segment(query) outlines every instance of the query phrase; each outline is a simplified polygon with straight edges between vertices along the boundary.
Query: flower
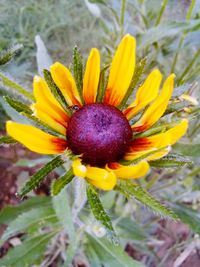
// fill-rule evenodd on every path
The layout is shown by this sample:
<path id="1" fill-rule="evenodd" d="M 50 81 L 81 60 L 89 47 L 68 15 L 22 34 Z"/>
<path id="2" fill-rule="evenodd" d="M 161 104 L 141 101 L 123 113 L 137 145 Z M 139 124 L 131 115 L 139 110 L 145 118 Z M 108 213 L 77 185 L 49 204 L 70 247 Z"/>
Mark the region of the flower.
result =
<path id="1" fill-rule="evenodd" d="M 30 106 L 35 116 L 63 136 L 55 136 L 29 125 L 26 125 L 11 121 L 7 122 L 6 126 L 8 134 L 34 152 L 45 154 L 61 154 L 71 150 L 75 156 L 72 161 L 72 167 L 75 175 L 84 178 L 97 187 L 104 190 L 110 190 L 114 188 L 118 179 L 138 179 L 149 172 L 149 161 L 158 159 L 168 154 L 171 146 L 185 134 L 188 126 L 188 121 L 183 119 L 168 127 L 163 131 L 151 132 L 151 128 L 162 116 L 166 109 L 172 93 L 175 75 L 171 73 L 164 83 L 159 93 L 162 77 L 159 69 L 154 69 L 138 89 L 134 101 L 127 107 L 121 111 L 119 107 L 124 98 L 131 83 L 134 74 L 136 41 L 131 35 L 127 34 L 121 41 L 115 53 L 110 67 L 109 76 L 102 101 L 97 103 L 98 86 L 100 79 L 100 55 L 96 47 L 92 49 L 87 61 L 84 75 L 82 93 L 78 90 L 75 80 L 69 70 L 63 65 L 57 62 L 50 67 L 50 72 L 53 80 L 62 93 L 67 104 L 72 107 L 73 112 L 70 116 L 54 97 L 45 80 L 37 75 L 34 79 L 33 84 L 34 95 L 36 102 Z M 139 112 L 141 116 L 137 120 Z"/>

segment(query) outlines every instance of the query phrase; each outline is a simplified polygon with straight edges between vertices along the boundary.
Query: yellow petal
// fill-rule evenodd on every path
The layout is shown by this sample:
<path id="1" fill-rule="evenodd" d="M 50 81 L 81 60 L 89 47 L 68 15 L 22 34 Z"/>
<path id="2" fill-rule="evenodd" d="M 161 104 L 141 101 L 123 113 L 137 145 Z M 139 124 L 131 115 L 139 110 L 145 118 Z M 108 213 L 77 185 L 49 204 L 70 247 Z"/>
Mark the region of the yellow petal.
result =
<path id="1" fill-rule="evenodd" d="M 81 163 L 81 159 L 80 158 L 76 158 L 78 159 L 73 160 L 72 165 L 73 171 L 75 175 L 81 177 L 85 178 L 87 170 L 86 166 Z"/>
<path id="2" fill-rule="evenodd" d="M 69 118 L 66 113 L 52 94 L 46 83 L 41 77 L 37 76 L 34 77 L 33 85 L 34 95 L 36 100 L 36 104 L 34 106 L 35 109 L 41 109 L 46 112 L 45 113 L 51 117 L 55 120 L 66 126 L 67 126 L 66 122 L 70 119 Z"/>
<path id="3" fill-rule="evenodd" d="M 128 89 L 132 79 L 135 67 L 135 58 L 136 42 L 135 38 L 128 34 L 124 36 L 117 49 L 111 64 L 110 72 L 107 87 L 105 93 L 104 102 L 111 105 L 117 106 L 120 104 Z"/>
<path id="4" fill-rule="evenodd" d="M 6 129 L 9 136 L 13 137 L 16 140 L 21 143 L 28 148 L 33 151 L 42 154 L 59 154 L 63 152 L 67 148 L 67 144 L 66 140 L 62 139 L 46 133 L 32 126 L 18 123 L 11 121 L 7 121 L 6 125 Z"/>
<path id="5" fill-rule="evenodd" d="M 83 97 L 86 104 L 93 103 L 96 101 L 96 98 L 99 80 L 100 70 L 100 55 L 98 49 L 94 48 L 91 51 L 87 61 L 86 68 L 83 81 Z"/>
<path id="6" fill-rule="evenodd" d="M 85 178 L 92 184 L 97 187 L 104 190 L 112 190 L 116 184 L 117 180 L 115 175 L 112 171 L 108 171 L 102 168 L 94 167 L 90 167 L 89 165 L 85 166 L 85 165 L 81 163 L 81 159 L 78 158 L 73 161 L 72 166 L 74 173 L 77 176 Z"/>
<path id="7" fill-rule="evenodd" d="M 111 171 L 112 170 L 116 176 L 122 179 L 136 179 L 141 177 L 145 175 L 146 175 L 149 170 L 149 165 L 146 161 L 142 161 L 135 165 L 129 166 L 119 165 L 121 164 L 117 163 L 118 162 L 112 163 L 107 165 L 107 169 Z"/>
<path id="8" fill-rule="evenodd" d="M 124 159 L 129 160 L 133 160 L 139 158 L 152 151 L 162 148 L 168 147 L 174 144 L 186 133 L 188 126 L 188 121 L 187 119 L 183 119 L 179 124 L 174 127 L 163 133 L 157 134 L 152 136 L 134 139 L 132 142 L 131 146 L 129 147 L 129 151 L 125 154 Z M 162 150 L 164 151 L 159 151 L 157 155 L 161 157 L 163 152 L 163 157 L 164 156 L 168 153 L 166 149 Z M 149 160 L 152 160 L 153 156 L 156 160 L 156 152 L 155 155 L 154 154 L 148 157 Z"/>
<path id="9" fill-rule="evenodd" d="M 151 155 L 146 158 L 148 161 L 155 160 L 159 159 L 165 156 L 170 152 L 171 148 L 170 146 L 167 148 L 162 150 Z"/>
<path id="10" fill-rule="evenodd" d="M 164 84 L 161 92 L 157 98 L 155 100 L 144 113 L 140 119 L 132 126 L 133 131 L 140 132 L 146 130 L 159 120 L 159 119 L 164 113 L 166 109 L 171 96 L 173 90 L 175 74 L 171 74 L 166 80 Z"/>
<path id="11" fill-rule="evenodd" d="M 81 101 L 75 82 L 73 77 L 69 70 L 63 65 L 61 63 L 57 62 L 51 66 L 50 69 L 51 74 L 54 81 L 61 91 L 67 102 L 70 106 L 72 105 L 76 105 L 80 106 L 81 105 Z"/>
<path id="12" fill-rule="evenodd" d="M 35 117 L 39 118 L 40 120 L 44 122 L 51 127 L 51 128 L 64 135 L 66 135 L 66 127 L 61 124 L 60 122 L 56 121 L 56 119 L 48 115 L 44 109 L 40 106 L 36 104 L 33 104 L 31 107 L 34 113 L 33 113 Z"/>
<path id="13" fill-rule="evenodd" d="M 126 114 L 127 119 L 130 119 L 135 115 L 143 108 L 153 100 L 154 100 L 158 93 L 162 78 L 162 76 L 159 70 L 158 69 L 154 69 L 149 75 L 145 81 L 139 88 L 136 94 L 136 98 L 134 102 L 128 106 L 128 107 L 124 112 L 125 116 Z"/>
<path id="14" fill-rule="evenodd" d="M 117 180 L 116 176 L 115 176 L 114 172 L 105 170 L 106 169 L 95 167 L 87 167 L 87 171 L 86 176 L 88 179 L 90 183 L 101 189 L 106 190 L 112 190 L 116 184 Z"/>

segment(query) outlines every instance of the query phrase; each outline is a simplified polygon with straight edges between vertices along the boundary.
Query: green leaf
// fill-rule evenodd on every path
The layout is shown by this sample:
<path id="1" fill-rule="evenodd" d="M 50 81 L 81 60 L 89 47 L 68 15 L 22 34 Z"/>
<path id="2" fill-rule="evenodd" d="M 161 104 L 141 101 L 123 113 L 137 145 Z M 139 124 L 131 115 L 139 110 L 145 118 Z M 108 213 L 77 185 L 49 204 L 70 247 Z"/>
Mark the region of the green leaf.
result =
<path id="1" fill-rule="evenodd" d="M 99 263 L 103 264 L 107 267 L 146 267 L 141 263 L 139 262 L 134 260 L 130 257 L 124 251 L 121 246 L 114 246 L 104 238 L 97 238 L 88 233 L 87 236 L 89 242 L 89 246 L 93 249 L 95 254 L 97 255 L 96 260 L 99 260 Z M 86 254 L 87 254 L 87 246 L 85 250 Z"/>
<path id="2" fill-rule="evenodd" d="M 87 188 L 87 196 L 89 204 L 94 216 L 98 221 L 102 223 L 102 224 L 107 230 L 108 237 L 110 238 L 112 242 L 118 244 L 118 241 L 115 232 L 113 228 L 112 223 L 110 218 L 105 211 L 100 200 L 97 192 L 94 188 L 93 186 L 88 185 Z"/>
<path id="3" fill-rule="evenodd" d="M 49 162 L 36 173 L 30 177 L 30 178 L 23 187 L 17 195 L 20 197 L 22 197 L 33 189 L 37 187 L 41 182 L 51 171 L 60 166 L 64 163 L 63 158 L 62 160 L 61 156 L 57 156 Z"/>
<path id="4" fill-rule="evenodd" d="M 56 99 L 67 113 L 69 116 L 70 114 L 69 106 L 64 97 L 62 93 L 53 80 L 53 79 L 50 72 L 48 70 L 44 69 L 43 72 L 45 80 L 47 83 L 52 93 Z"/>
<path id="5" fill-rule="evenodd" d="M 46 227 L 48 224 L 57 222 L 56 217 L 56 216 L 52 207 L 38 207 L 22 213 L 12 221 L 10 223 L 4 233 L 1 239 L 1 242 L 5 241 L 11 237 L 20 233 L 32 231 L 37 231 L 43 227 Z"/>
<path id="6" fill-rule="evenodd" d="M 195 28 L 195 27 L 199 27 L 200 23 L 200 19 L 197 19 L 188 21 L 180 22 L 182 21 L 171 22 L 163 24 L 158 25 L 160 26 L 153 27 L 147 30 L 141 37 L 141 43 L 139 47 L 142 48 L 144 48 L 153 43 L 163 40 L 164 38 L 173 37 L 185 30 L 191 30 Z"/>
<path id="7" fill-rule="evenodd" d="M 20 101 L 12 98 L 8 96 L 4 96 L 3 98 L 6 102 L 8 104 L 14 109 L 18 112 L 24 112 L 28 114 L 32 114 L 33 113 L 29 106 L 26 105 Z"/>
<path id="8" fill-rule="evenodd" d="M 32 197 L 24 201 L 20 204 L 16 206 L 8 206 L 3 209 L 0 213 L 0 224 L 7 224 L 12 221 L 19 215 L 22 213 L 34 208 L 37 208 L 38 206 L 42 206 L 46 208 L 47 208 L 50 206 L 51 206 L 50 198 L 48 197 L 42 197 L 38 196 L 36 197 Z"/>
<path id="9" fill-rule="evenodd" d="M 32 101 L 34 101 L 34 98 L 32 94 L 20 85 L 16 83 L 12 80 L 5 76 L 4 74 L 0 73 L 0 80 L 2 80 L 4 86 L 6 86 L 23 96 Z"/>
<path id="10" fill-rule="evenodd" d="M 19 113 L 26 118 L 31 124 L 37 128 L 38 128 L 47 133 L 54 135 L 54 136 L 63 137 L 64 135 L 59 132 L 58 132 L 54 129 L 36 117 L 34 115 L 23 112 Z"/>
<path id="11" fill-rule="evenodd" d="M 72 63 L 74 76 L 76 83 L 78 91 L 82 101 L 83 101 L 82 91 L 83 89 L 83 66 L 82 57 L 80 52 L 77 46 L 75 46 L 73 50 L 73 61 Z"/>
<path id="12" fill-rule="evenodd" d="M 128 181 L 121 181 L 120 185 L 116 187 L 116 191 L 117 190 L 123 194 L 128 198 L 132 197 L 132 196 L 144 205 L 149 208 L 154 212 L 158 214 L 163 217 L 168 218 L 175 220 L 179 219 L 178 218 L 176 214 L 171 210 L 167 207 L 162 204 L 149 193 L 139 185 L 138 184 L 134 184 Z"/>
<path id="13" fill-rule="evenodd" d="M 106 74 L 105 76 L 106 70 L 107 70 L 109 66 L 107 66 L 103 68 L 100 73 L 99 82 L 98 86 L 97 95 L 96 102 L 101 103 L 103 100 L 104 95 L 105 91 L 105 80 L 106 80 L 105 78 Z"/>
<path id="14" fill-rule="evenodd" d="M 9 62 L 23 47 L 23 45 L 21 44 L 17 44 L 7 50 L 5 51 L 1 51 L 0 56 L 0 65 L 3 65 Z"/>
<path id="15" fill-rule="evenodd" d="M 178 143 L 173 146 L 173 147 L 176 151 L 186 156 L 197 157 L 199 157 L 200 155 L 200 144 L 188 144 Z"/>
<path id="16" fill-rule="evenodd" d="M 15 141 L 12 137 L 8 136 L 1 136 L 0 139 L 0 145 L 5 144 L 11 144 L 16 143 L 16 139 Z"/>
<path id="17" fill-rule="evenodd" d="M 60 177 L 56 180 L 53 181 L 51 187 L 51 195 L 53 196 L 58 195 L 63 188 L 69 183 L 71 182 L 74 177 L 73 171 L 72 168 L 71 169 L 67 171 L 64 175 Z"/>
<path id="18" fill-rule="evenodd" d="M 150 166 L 154 167 L 163 168 L 168 168 L 179 167 L 183 166 L 187 164 L 191 165 L 192 163 L 191 161 L 185 158 L 178 155 L 172 155 L 166 156 L 160 159 L 154 161 L 150 161 Z"/>
<path id="19" fill-rule="evenodd" d="M 173 207 L 174 212 L 176 213 L 183 223 L 187 224 L 193 232 L 194 232 L 200 235 L 200 217 L 199 212 L 189 208 L 183 205 L 178 204 L 174 204 Z"/>
<path id="20" fill-rule="evenodd" d="M 70 245 L 69 250 L 69 252 L 67 248 L 67 258 L 63 266 L 63 267 L 66 266 L 66 267 L 70 266 L 76 251 L 78 243 L 76 234 L 73 221 L 72 214 L 71 210 L 72 210 L 69 204 L 69 201 L 68 196 L 66 190 L 62 190 L 58 195 L 52 198 L 54 210 L 55 210 L 57 217 L 68 235 L 70 240 L 69 241 Z"/>
<path id="21" fill-rule="evenodd" d="M 49 242 L 51 238 L 57 234 L 58 230 L 55 232 L 47 233 L 36 236 L 26 240 L 22 244 L 17 246 L 12 249 L 10 249 L 4 258 L 0 259 L 0 266 L 19 267 L 27 267 L 31 266 L 37 262 L 42 256 L 43 255 L 48 243 Z"/>
<path id="22" fill-rule="evenodd" d="M 136 66 L 136 68 L 130 85 L 121 103 L 119 107 L 122 111 L 123 110 L 125 106 L 127 101 L 140 80 L 145 68 L 147 62 L 147 58 L 145 57 L 140 60 Z"/>

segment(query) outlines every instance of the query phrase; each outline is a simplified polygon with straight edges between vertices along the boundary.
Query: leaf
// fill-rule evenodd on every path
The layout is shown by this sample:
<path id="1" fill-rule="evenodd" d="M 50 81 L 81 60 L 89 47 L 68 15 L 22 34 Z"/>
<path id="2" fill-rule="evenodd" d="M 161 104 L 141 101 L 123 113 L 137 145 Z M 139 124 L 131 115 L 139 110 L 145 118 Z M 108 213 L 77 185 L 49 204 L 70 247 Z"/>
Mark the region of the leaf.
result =
<path id="1" fill-rule="evenodd" d="M 160 26 L 153 27 L 147 30 L 141 37 L 141 42 L 139 47 L 141 48 L 145 48 L 146 46 L 150 45 L 155 42 L 157 42 L 164 39 L 165 38 L 169 37 L 173 37 L 181 33 L 181 31 L 187 30 L 191 30 L 195 28 L 195 27 L 199 27 L 200 23 L 200 19 L 194 19 L 196 20 L 184 21 L 182 22 L 180 21 L 171 22 L 167 23 L 158 25 Z"/>
<path id="2" fill-rule="evenodd" d="M 37 208 L 38 206 L 42 206 L 46 208 L 47 208 L 50 206 L 51 206 L 50 198 L 37 196 L 38 197 L 32 197 L 24 201 L 20 204 L 16 206 L 8 206 L 3 209 L 0 213 L 0 224 L 7 224 L 11 221 L 15 219 L 16 217 L 22 213 L 27 211 L 33 208 Z"/>
<path id="3" fill-rule="evenodd" d="M 106 74 L 105 76 L 106 70 L 107 70 L 109 66 L 107 66 L 103 68 L 100 73 L 98 88 L 97 93 L 96 102 L 101 103 L 103 100 L 105 89 L 105 78 Z"/>
<path id="4" fill-rule="evenodd" d="M 10 48 L 5 51 L 2 51 L 0 54 L 0 65 L 3 65 L 9 62 L 15 55 L 19 53 L 19 52 L 23 47 L 23 45 L 21 44 L 18 44 L 14 45 L 14 46 Z"/>
<path id="5" fill-rule="evenodd" d="M 16 143 L 16 139 L 15 141 L 12 137 L 8 136 L 1 136 L 0 139 L 0 145 L 7 144 L 11 144 Z"/>
<path id="6" fill-rule="evenodd" d="M 133 91 L 136 87 L 143 73 L 147 62 L 147 58 L 145 57 L 141 59 L 136 66 L 136 68 L 130 85 L 119 107 L 122 111 L 125 107 L 126 103 Z"/>
<path id="7" fill-rule="evenodd" d="M 37 49 L 36 56 L 38 71 L 39 75 L 42 76 L 43 74 L 43 69 L 49 69 L 49 68 L 52 64 L 52 62 L 51 57 L 50 57 L 42 39 L 41 39 L 40 35 L 36 35 L 35 37 L 35 41 Z"/>
<path id="8" fill-rule="evenodd" d="M 180 153 L 186 156 L 197 157 L 199 157 L 200 155 L 200 144 L 188 144 L 178 143 L 174 145 L 173 148 Z"/>
<path id="9" fill-rule="evenodd" d="M 8 87 L 21 95 L 22 95 L 28 99 L 32 101 L 34 101 L 34 98 L 32 94 L 20 85 L 16 83 L 12 80 L 5 76 L 4 74 L 0 73 L 0 80 L 2 81 L 3 85 Z"/>
<path id="10" fill-rule="evenodd" d="M 139 185 L 138 184 L 134 184 L 128 181 L 121 181 L 119 186 L 116 187 L 116 191 L 117 190 L 123 194 L 128 198 L 132 197 L 132 196 L 144 205 L 149 208 L 154 212 L 158 214 L 163 217 L 168 218 L 175 220 L 179 219 L 178 218 L 176 214 L 171 210 L 167 207 L 162 204 L 149 193 Z"/>
<path id="11" fill-rule="evenodd" d="M 76 83 L 78 91 L 82 101 L 83 101 L 82 91 L 83 85 L 83 68 L 82 57 L 80 52 L 77 46 L 75 46 L 73 50 L 73 60 L 72 64 L 74 76 Z"/>
<path id="12" fill-rule="evenodd" d="M 26 232 L 33 231 L 33 226 L 36 231 L 37 231 L 43 227 L 45 227 L 52 222 L 56 222 L 56 216 L 52 207 L 38 207 L 22 213 L 23 214 L 20 214 L 14 219 L 10 223 L 1 238 L 1 242 L 5 241 L 11 237 L 20 233 Z"/>
<path id="13" fill-rule="evenodd" d="M 40 184 L 41 182 L 51 171 L 60 166 L 64 163 L 63 158 L 62 160 L 61 156 L 57 156 L 49 162 L 36 173 L 30 177 L 30 178 L 23 187 L 17 195 L 20 197 L 22 197 Z"/>
<path id="14" fill-rule="evenodd" d="M 179 167 L 183 166 L 187 164 L 191 165 L 192 163 L 191 161 L 185 158 L 178 155 L 172 155 L 174 154 L 167 156 L 166 156 L 160 159 L 153 161 L 151 161 L 149 162 L 150 166 L 154 167 L 163 168 L 168 168 Z"/>
<path id="15" fill-rule="evenodd" d="M 183 205 L 178 204 L 174 204 L 173 207 L 174 212 L 176 213 L 181 220 L 181 221 L 189 226 L 192 231 L 200 235 L 200 216 L 198 211 L 191 209 Z"/>
<path id="16" fill-rule="evenodd" d="M 51 186 L 51 195 L 54 196 L 58 195 L 60 192 L 67 184 L 71 182 L 74 177 L 73 171 L 72 168 L 68 171 L 64 174 L 64 175 L 60 177 L 56 180 L 54 180 Z"/>
<path id="17" fill-rule="evenodd" d="M 108 238 L 110 238 L 112 242 L 118 244 L 118 241 L 115 232 L 113 228 L 112 223 L 110 218 L 105 211 L 100 200 L 97 192 L 94 188 L 93 186 L 88 185 L 87 188 L 87 196 L 89 204 L 94 216 L 107 230 Z"/>
<path id="18" fill-rule="evenodd" d="M 67 113 L 70 115 L 70 110 L 68 108 L 69 106 L 66 101 L 62 93 L 53 80 L 51 74 L 48 70 L 44 69 L 43 72 L 46 83 L 47 81 L 48 86 L 50 89 L 52 93 L 56 99 Z"/>
<path id="19" fill-rule="evenodd" d="M 146 267 L 141 263 L 139 262 L 134 260 L 130 257 L 124 251 L 121 246 L 114 246 L 104 238 L 95 238 L 95 237 L 88 233 L 87 232 L 87 236 L 89 243 L 90 247 L 93 248 L 94 252 L 97 256 L 99 260 L 99 263 L 104 264 L 105 267 Z M 86 255 L 87 253 L 87 247 L 86 249 Z"/>
<path id="20" fill-rule="evenodd" d="M 44 253 L 45 249 L 47 245 L 50 240 L 57 232 L 50 232 L 52 233 L 47 233 L 36 236 L 29 239 L 25 241 L 20 245 L 17 246 L 12 249 L 10 249 L 6 255 L 5 254 L 4 258 L 0 259 L 0 266 L 19 267 L 28 267 L 33 265 L 31 264 L 34 264 L 41 258 Z"/>
<path id="21" fill-rule="evenodd" d="M 140 240 L 138 241 L 145 240 L 147 237 L 147 235 L 144 230 L 142 225 L 140 225 L 135 221 L 129 218 L 123 218 L 117 223 L 116 227 L 118 231 L 120 237 L 123 238 L 133 241 L 134 240 Z"/>
<path id="22" fill-rule="evenodd" d="M 58 195 L 52 198 L 54 210 L 55 210 L 57 217 L 68 235 L 70 240 L 69 241 L 70 245 L 69 250 L 69 252 L 67 248 L 67 258 L 64 264 L 64 266 L 68 267 L 71 263 L 75 254 L 77 247 L 77 239 L 73 221 L 71 209 L 69 202 L 68 196 L 66 190 L 62 190 Z"/>
<path id="23" fill-rule="evenodd" d="M 4 96 L 3 98 L 6 102 L 9 105 L 18 112 L 24 112 L 28 114 L 32 114 L 32 111 L 29 106 L 26 105 L 20 101 L 12 98 L 8 96 Z"/>

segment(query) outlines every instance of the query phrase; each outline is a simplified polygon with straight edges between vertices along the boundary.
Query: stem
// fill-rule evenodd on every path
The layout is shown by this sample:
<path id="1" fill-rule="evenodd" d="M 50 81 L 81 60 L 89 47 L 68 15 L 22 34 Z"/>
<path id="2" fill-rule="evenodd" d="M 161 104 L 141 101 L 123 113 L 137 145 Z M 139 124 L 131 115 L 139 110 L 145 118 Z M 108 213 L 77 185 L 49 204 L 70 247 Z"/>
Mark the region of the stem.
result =
<path id="1" fill-rule="evenodd" d="M 126 4 L 126 0 L 122 0 L 121 3 L 121 12 L 120 23 L 121 29 L 120 36 L 122 37 L 124 30 L 124 22 L 125 12 Z"/>
<path id="2" fill-rule="evenodd" d="M 192 59 L 188 65 L 184 70 L 181 75 L 177 83 L 179 85 L 180 85 L 184 77 L 192 67 L 195 62 L 198 58 L 200 54 L 200 48 L 199 48 L 196 53 L 193 57 Z"/>
<path id="3" fill-rule="evenodd" d="M 161 8 L 157 19 L 155 23 L 155 26 L 158 26 L 161 20 L 163 14 L 167 5 L 168 1 L 169 0 L 163 0 L 162 5 L 161 3 Z"/>
<path id="4" fill-rule="evenodd" d="M 180 40 L 178 46 L 173 62 L 171 70 L 171 72 L 174 72 L 176 65 L 178 57 L 180 51 L 184 40 L 187 34 L 187 31 L 184 31 Z M 191 4 L 190 5 L 189 9 L 186 16 L 186 20 L 190 20 L 194 6 L 196 2 L 196 0 L 192 0 Z"/>

